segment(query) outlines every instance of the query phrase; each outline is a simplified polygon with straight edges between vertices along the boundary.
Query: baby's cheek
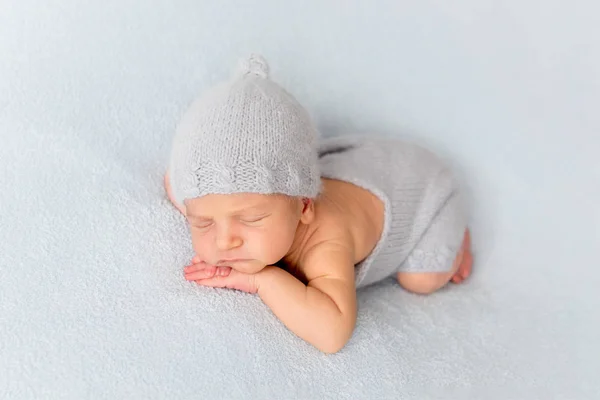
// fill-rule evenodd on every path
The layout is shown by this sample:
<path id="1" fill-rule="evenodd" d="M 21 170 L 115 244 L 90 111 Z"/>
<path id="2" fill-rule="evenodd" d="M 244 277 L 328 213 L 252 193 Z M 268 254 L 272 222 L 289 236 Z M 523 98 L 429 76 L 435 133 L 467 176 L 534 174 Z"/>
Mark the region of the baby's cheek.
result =
<path id="1" fill-rule="evenodd" d="M 203 260 L 210 259 L 210 250 L 209 241 L 204 236 L 192 235 L 192 246 L 195 253 Z"/>
<path id="2" fill-rule="evenodd" d="M 268 264 L 273 264 L 277 262 L 287 254 L 290 249 L 293 238 L 288 234 L 282 233 L 278 233 L 267 238 L 263 241 L 262 246 L 262 250 L 263 256 Z"/>

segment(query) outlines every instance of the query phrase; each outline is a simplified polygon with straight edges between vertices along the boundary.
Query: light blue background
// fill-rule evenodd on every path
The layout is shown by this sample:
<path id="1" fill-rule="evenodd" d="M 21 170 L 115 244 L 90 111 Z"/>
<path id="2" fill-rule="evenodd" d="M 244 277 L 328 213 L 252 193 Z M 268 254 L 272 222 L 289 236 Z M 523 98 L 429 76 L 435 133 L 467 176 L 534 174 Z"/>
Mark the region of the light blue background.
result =
<path id="1" fill-rule="evenodd" d="M 325 135 L 358 132 L 391 135 L 417 140 L 440 153 L 454 165 L 469 194 L 476 262 L 475 274 L 460 294 L 483 293 L 491 306 L 456 303 L 457 307 L 480 307 L 482 315 L 495 315 L 500 327 L 496 338 L 502 360 L 479 358 L 473 363 L 499 362 L 516 375 L 503 382 L 502 367 L 486 378 L 506 388 L 528 388 L 526 398 L 536 398 L 545 385 L 550 394 L 598 393 L 598 359 L 600 260 L 600 6 L 594 1 L 354 1 L 69 1 L 5 1 L 0 1 L 0 182 L 2 186 L 0 234 L 0 298 L 6 325 L 25 321 L 30 315 L 20 309 L 18 293 L 41 293 L 55 283 L 45 281 L 20 282 L 21 271 L 54 268 L 74 262 L 66 250 L 66 241 L 83 253 L 94 254 L 92 241 L 77 245 L 56 230 L 57 220 L 88 233 L 91 228 L 80 220 L 85 213 L 116 212 L 109 202 L 94 209 L 92 199 L 86 206 L 78 196 L 86 179 L 85 168 L 76 173 L 63 165 L 86 164 L 76 149 L 90 150 L 108 171 L 126 176 L 119 181 L 152 188 L 140 196 L 162 196 L 160 183 L 174 126 L 190 101 L 206 87 L 229 76 L 240 57 L 252 52 L 263 53 L 270 63 L 273 78 L 290 90 L 309 110 Z M 33 346 L 5 339 L 5 351 L 29 373 L 12 372 L 12 389 L 23 395 L 26 386 L 34 383 L 37 360 Z M 63 378 L 53 379 L 55 394 L 77 367 L 73 360 L 63 365 Z M 110 189 L 137 200 L 139 189 L 123 194 L 116 187 Z M 5 327 L 4 336 L 14 338 L 23 334 Z M 403 394 L 425 399 L 425 389 Z M 465 388 L 483 378 L 463 379 Z M 387 393 L 403 393 L 401 383 Z M 457 368 L 465 368 L 472 360 L 461 360 Z M 141 206 L 134 202 L 128 212 L 133 213 Z M 35 258 L 41 250 L 49 259 Z M 140 383 L 131 377 L 134 390 Z M 100 390 L 93 382 L 87 389 Z M 75 398 L 84 393 L 73 389 Z"/>

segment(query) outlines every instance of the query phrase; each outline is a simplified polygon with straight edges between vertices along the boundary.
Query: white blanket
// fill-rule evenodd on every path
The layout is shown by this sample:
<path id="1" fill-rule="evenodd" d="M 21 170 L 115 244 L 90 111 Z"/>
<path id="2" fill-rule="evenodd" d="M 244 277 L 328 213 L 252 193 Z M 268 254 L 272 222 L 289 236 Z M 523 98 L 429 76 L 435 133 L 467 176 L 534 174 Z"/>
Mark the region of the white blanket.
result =
<path id="1" fill-rule="evenodd" d="M 3 1 L 0 22 L 0 399 L 492 399 L 599 398 L 600 323 L 598 315 L 600 196 L 598 161 L 599 49 L 591 43 L 600 36 L 591 16 L 600 11 L 594 2 L 578 13 L 567 8 L 547 10 L 541 19 L 533 2 L 506 2 L 492 13 L 477 1 L 443 4 L 350 1 L 345 9 L 335 2 L 231 2 L 103 1 L 92 4 L 67 0 L 35 3 Z M 265 53 L 272 65 L 273 75 L 311 109 L 324 134 L 362 131 L 400 135 L 424 142 L 451 159 L 470 193 L 476 265 L 472 279 L 429 296 L 412 295 L 400 289 L 392 279 L 359 292 L 359 322 L 350 343 L 337 355 L 324 355 L 288 331 L 256 296 L 228 290 L 202 288 L 183 279 L 182 269 L 192 255 L 185 221 L 168 202 L 162 184 L 169 144 L 178 118 L 199 91 L 228 75 L 238 58 L 252 51 Z M 567 28 L 555 30 L 554 19 Z"/>

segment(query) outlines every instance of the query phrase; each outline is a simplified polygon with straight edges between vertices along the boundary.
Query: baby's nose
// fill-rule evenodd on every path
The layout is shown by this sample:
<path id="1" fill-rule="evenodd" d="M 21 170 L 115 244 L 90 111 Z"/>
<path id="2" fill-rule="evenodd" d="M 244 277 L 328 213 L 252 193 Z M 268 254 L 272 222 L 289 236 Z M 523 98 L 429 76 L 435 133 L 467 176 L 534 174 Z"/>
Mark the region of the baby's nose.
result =
<path id="1" fill-rule="evenodd" d="M 221 251 L 227 251 L 241 246 L 243 242 L 238 236 L 233 235 L 226 232 L 224 232 L 218 236 L 216 242 L 217 248 Z"/>

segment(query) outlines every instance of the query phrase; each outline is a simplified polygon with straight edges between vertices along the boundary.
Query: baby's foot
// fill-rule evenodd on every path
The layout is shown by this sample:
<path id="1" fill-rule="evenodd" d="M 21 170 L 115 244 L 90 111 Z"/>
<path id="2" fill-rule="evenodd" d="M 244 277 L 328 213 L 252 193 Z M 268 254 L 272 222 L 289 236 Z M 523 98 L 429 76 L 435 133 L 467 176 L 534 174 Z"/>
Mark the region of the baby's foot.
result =
<path id="1" fill-rule="evenodd" d="M 461 250 L 459 255 L 460 263 L 456 273 L 451 279 L 451 282 L 456 283 L 460 283 L 470 276 L 472 269 L 473 261 L 473 257 L 471 251 L 471 244 L 470 233 L 467 228 Z"/>

